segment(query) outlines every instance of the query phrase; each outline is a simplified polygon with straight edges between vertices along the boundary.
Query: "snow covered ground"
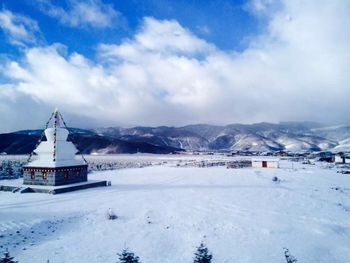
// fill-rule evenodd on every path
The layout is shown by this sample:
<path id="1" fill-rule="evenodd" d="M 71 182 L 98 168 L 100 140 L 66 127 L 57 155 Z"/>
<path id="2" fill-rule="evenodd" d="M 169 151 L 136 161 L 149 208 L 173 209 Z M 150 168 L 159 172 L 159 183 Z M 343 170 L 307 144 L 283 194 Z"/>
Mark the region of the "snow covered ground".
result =
<path id="1" fill-rule="evenodd" d="M 223 167 L 203 168 L 192 168 L 161 166 L 100 172 L 96 172 L 90 175 L 90 179 L 104 179 L 113 181 L 111 187 L 90 189 L 58 195 L 36 194 L 25 194 L 0 192 L 0 253 L 8 249 L 13 257 L 21 263 L 45 263 L 49 258 L 51 263 L 74 262 L 116 262 L 118 254 L 126 247 L 137 254 L 143 263 L 175 263 L 192 262 L 195 249 L 203 241 L 213 254 L 213 262 L 223 263 L 228 262 L 285 262 L 283 247 L 287 247 L 299 262 L 350 262 L 350 175 L 336 173 L 336 169 L 325 169 L 318 166 L 295 164 L 291 170 L 291 162 L 285 162 L 282 169 L 227 169 Z M 105 214 L 109 207 L 120 217 L 116 220 L 106 220 Z M 272 181 L 274 175 L 282 180 L 278 183 Z"/>

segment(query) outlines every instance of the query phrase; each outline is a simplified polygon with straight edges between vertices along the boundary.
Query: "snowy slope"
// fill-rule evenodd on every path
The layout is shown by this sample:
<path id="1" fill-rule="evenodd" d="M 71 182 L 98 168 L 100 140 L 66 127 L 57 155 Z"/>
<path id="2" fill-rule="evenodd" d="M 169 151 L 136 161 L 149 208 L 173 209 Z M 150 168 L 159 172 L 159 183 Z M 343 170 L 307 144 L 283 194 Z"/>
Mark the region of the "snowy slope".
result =
<path id="1" fill-rule="evenodd" d="M 234 136 L 230 135 L 222 135 L 216 138 L 211 144 L 211 149 L 227 149 L 227 144 L 230 145 L 230 150 L 239 150 L 260 151 L 264 151 L 277 150 L 281 149 L 281 145 L 273 141 L 258 135 L 252 134 L 241 134 L 241 133 Z"/>
<path id="2" fill-rule="evenodd" d="M 350 126 L 346 125 L 338 125 L 336 126 L 329 126 L 311 129 L 312 132 L 315 133 L 319 134 L 319 136 L 333 140 L 340 141 L 345 139 L 350 138 Z"/>
<path id="3" fill-rule="evenodd" d="M 338 152 L 345 151 L 349 151 L 350 149 L 350 138 L 343 140 L 339 142 L 339 143 L 334 149 L 334 151 Z"/>
<path id="4" fill-rule="evenodd" d="M 282 169 L 256 169 L 188 168 L 154 167 L 94 173 L 90 178 L 112 180 L 114 186 L 74 192 L 55 196 L 43 194 L 16 194 L 0 192 L 0 253 L 6 246 L 19 262 L 34 263 L 44 262 L 48 259 L 52 262 L 116 262 L 117 255 L 123 248 L 128 247 L 138 255 L 144 263 L 167 263 L 192 262 L 193 253 L 201 241 L 205 242 L 214 256 L 213 262 L 260 262 L 279 263 L 284 262 L 283 247 L 287 247 L 300 262 L 334 262 L 347 262 L 350 257 L 349 245 L 350 241 L 350 197 L 349 176 L 336 173 L 336 170 L 323 169 L 315 166 L 304 166 L 294 170 L 291 163 L 285 162 Z M 111 207 L 120 218 L 111 222 L 105 219 L 105 212 Z M 281 183 L 274 183 L 271 179 L 275 175 L 281 179 Z"/>

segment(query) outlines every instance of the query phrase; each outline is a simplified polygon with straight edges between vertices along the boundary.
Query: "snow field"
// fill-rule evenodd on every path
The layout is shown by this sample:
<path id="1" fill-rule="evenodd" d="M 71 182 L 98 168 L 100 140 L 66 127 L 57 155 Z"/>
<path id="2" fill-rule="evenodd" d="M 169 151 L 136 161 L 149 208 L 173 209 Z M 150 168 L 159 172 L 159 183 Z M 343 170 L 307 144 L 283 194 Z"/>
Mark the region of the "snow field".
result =
<path id="1" fill-rule="evenodd" d="M 349 175 L 338 174 L 335 169 L 324 169 L 319 167 L 299 164 L 292 166 L 297 169 L 226 169 L 222 167 L 204 168 L 178 168 L 162 166 L 101 172 L 96 172 L 90 175 L 90 179 L 104 179 L 113 181 L 111 187 L 90 189 L 60 195 L 0 193 L 0 253 L 7 247 L 12 255 L 20 262 L 59 262 L 116 262 L 118 253 L 127 247 L 138 255 L 143 263 L 168 263 L 192 262 L 195 249 L 202 240 L 213 254 L 213 262 L 284 262 L 283 247 L 287 247 L 300 262 L 350 262 L 350 196 Z M 109 207 L 120 217 L 116 220 L 106 220 L 105 214 Z M 274 175 L 281 179 L 280 183 L 272 182 Z M 281 167 L 290 167 L 288 163 Z"/>

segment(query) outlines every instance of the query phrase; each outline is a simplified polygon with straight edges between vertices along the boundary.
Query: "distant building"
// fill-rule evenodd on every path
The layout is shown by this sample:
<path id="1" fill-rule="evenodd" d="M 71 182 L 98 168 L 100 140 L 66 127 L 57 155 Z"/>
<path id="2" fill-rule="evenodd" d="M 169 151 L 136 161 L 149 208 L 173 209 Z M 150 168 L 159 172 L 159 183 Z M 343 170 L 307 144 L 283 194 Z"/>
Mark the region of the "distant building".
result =
<path id="1" fill-rule="evenodd" d="M 338 153 L 337 155 L 336 153 L 334 160 L 335 158 L 335 163 L 344 164 L 349 164 L 350 162 L 350 156 L 349 156 L 344 153 Z"/>
<path id="2" fill-rule="evenodd" d="M 279 159 L 252 159 L 252 167 L 255 168 L 279 168 Z"/>
<path id="3" fill-rule="evenodd" d="M 281 151 L 278 151 L 274 154 L 277 156 L 283 157 L 287 157 L 288 156 L 288 152 L 280 150 Z"/>
<path id="4" fill-rule="evenodd" d="M 323 152 L 315 153 L 314 155 L 318 161 L 327 162 L 329 162 L 330 163 L 335 161 L 335 158 L 333 153 L 328 151 L 321 151 Z"/>
<path id="5" fill-rule="evenodd" d="M 78 151 L 72 142 L 68 141 L 67 140 L 69 132 L 66 128 L 60 126 L 60 120 L 63 121 L 61 116 L 57 109 L 56 109 L 53 115 L 54 120 L 54 124 L 52 128 L 48 128 L 44 131 L 47 141 L 41 141 L 40 143 L 34 151 L 36 153 L 38 158 L 23 167 L 23 184 L 30 185 L 43 185 L 52 186 L 63 185 L 87 181 L 87 170 L 88 166 L 83 159 L 76 159 L 75 155 Z"/>

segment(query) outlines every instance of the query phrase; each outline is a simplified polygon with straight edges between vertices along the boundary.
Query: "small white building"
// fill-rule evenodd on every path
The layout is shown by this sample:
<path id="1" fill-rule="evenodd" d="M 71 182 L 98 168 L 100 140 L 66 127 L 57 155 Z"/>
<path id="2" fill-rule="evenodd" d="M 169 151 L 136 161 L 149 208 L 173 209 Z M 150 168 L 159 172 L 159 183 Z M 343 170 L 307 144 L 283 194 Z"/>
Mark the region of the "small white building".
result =
<path id="1" fill-rule="evenodd" d="M 252 167 L 255 168 L 279 168 L 279 159 L 252 159 Z"/>

